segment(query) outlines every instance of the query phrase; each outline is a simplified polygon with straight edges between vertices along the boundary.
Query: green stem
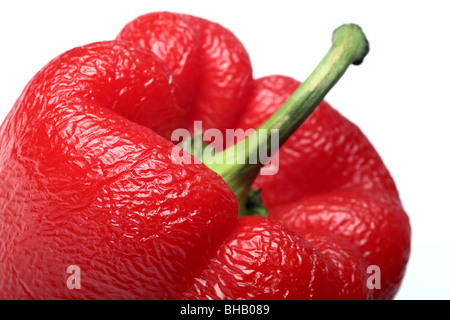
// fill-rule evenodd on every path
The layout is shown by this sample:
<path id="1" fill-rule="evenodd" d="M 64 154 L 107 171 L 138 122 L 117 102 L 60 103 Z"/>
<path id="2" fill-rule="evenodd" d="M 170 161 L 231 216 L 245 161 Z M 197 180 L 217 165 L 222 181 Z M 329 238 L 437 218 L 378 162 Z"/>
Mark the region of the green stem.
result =
<path id="1" fill-rule="evenodd" d="M 331 48 L 312 73 L 283 105 L 280 109 L 276 112 L 254 132 L 244 140 L 214 155 L 214 161 L 205 163 L 208 167 L 216 172 L 226 181 L 237 197 L 240 215 L 243 214 L 247 197 L 251 187 L 260 170 L 266 163 L 259 156 L 264 148 L 265 154 L 274 154 L 277 150 L 314 110 L 351 64 L 357 65 L 361 63 L 369 50 L 368 42 L 359 26 L 351 24 L 338 27 L 333 34 Z M 279 139 L 278 143 L 272 139 Z"/>

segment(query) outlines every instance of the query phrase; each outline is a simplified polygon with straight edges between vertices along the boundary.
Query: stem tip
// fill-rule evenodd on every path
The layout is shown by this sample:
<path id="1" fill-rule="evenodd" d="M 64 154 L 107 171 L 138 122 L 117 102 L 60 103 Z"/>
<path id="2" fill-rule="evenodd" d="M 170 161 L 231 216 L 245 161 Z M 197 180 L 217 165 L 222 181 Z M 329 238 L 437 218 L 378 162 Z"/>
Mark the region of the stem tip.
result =
<path id="1" fill-rule="evenodd" d="M 346 36 L 350 33 L 352 38 L 359 38 L 359 41 L 352 41 L 352 43 L 357 44 L 357 46 L 354 57 L 353 61 L 351 63 L 354 65 L 360 65 L 363 61 L 365 57 L 369 52 L 369 43 L 361 28 L 355 24 L 344 24 L 336 29 L 333 33 L 332 40 L 334 44 L 340 41 L 342 37 Z"/>

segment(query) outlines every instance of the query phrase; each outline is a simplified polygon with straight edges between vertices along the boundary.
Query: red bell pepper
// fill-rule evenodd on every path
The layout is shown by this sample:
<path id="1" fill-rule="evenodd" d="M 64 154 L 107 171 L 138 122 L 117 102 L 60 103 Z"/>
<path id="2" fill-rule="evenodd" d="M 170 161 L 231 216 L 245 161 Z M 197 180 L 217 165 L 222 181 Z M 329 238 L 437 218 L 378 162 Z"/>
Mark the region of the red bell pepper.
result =
<path id="1" fill-rule="evenodd" d="M 377 153 L 359 129 L 322 100 L 350 64 L 360 64 L 369 48 L 358 26 L 347 25 L 335 30 L 332 48 L 309 78 L 301 85 L 295 80 L 280 75 L 253 80 L 250 61 L 244 48 L 232 33 L 217 24 L 195 17 L 164 12 L 142 16 L 127 25 L 116 40 L 91 44 L 70 50 L 51 61 L 30 81 L 0 128 L 0 299 L 388 299 L 395 295 L 404 273 L 409 254 L 410 229 L 408 219 L 402 208 L 394 182 Z M 258 174 L 264 163 L 249 164 L 247 159 L 263 145 L 255 144 L 236 156 L 243 162 L 199 164 L 185 151 L 182 159 L 176 159 L 173 152 L 183 152 L 169 140 L 174 129 L 185 127 L 192 129 L 193 120 L 202 120 L 205 129 L 258 128 L 252 136 L 267 128 L 280 130 L 280 171 L 272 177 Z M 381 289 L 372 289 L 366 285 L 369 265 L 376 265 L 381 271 Z M 67 269 L 75 264 L 79 271 L 80 289 L 69 287 Z M 215 159 L 235 157 L 232 146 L 215 154 Z M 255 189 L 262 189 L 262 202 L 255 201 L 257 208 L 249 206 L 258 194 Z"/>

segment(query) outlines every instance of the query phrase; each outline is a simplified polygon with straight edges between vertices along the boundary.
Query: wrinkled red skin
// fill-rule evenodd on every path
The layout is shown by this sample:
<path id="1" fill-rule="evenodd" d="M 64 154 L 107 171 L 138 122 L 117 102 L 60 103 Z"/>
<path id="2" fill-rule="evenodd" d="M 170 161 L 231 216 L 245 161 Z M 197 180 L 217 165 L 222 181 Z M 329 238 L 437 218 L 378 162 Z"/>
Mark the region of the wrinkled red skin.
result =
<path id="1" fill-rule="evenodd" d="M 188 117 L 190 128 L 195 120 L 200 120 L 204 129 L 215 128 L 221 130 L 225 135 L 225 130 L 234 127 L 241 114 L 252 91 L 252 68 L 250 59 L 243 45 L 230 31 L 215 23 L 194 16 L 165 12 L 158 12 L 139 17 L 125 26 L 116 39 L 134 42 L 155 52 L 171 69 L 179 82 L 184 102 L 190 112 Z"/>
<path id="2" fill-rule="evenodd" d="M 196 300 L 199 296 L 203 299 L 263 299 L 333 299 L 338 291 L 333 287 L 337 282 L 336 276 L 324 255 L 298 234 L 271 220 L 260 217 L 247 216 L 239 219 L 239 223 L 223 244 L 204 270 L 195 280 L 193 285 L 186 293 L 184 298 Z"/>
<path id="3" fill-rule="evenodd" d="M 261 188 L 263 201 L 269 210 L 269 217 L 287 226 L 308 238 L 305 234 L 317 230 L 330 232 L 343 237 L 357 247 L 369 265 L 378 265 L 381 270 L 381 290 L 374 290 L 374 299 L 390 299 L 394 297 L 403 278 L 410 251 L 410 238 L 411 232 L 408 218 L 402 207 L 394 182 L 377 152 L 359 129 L 326 103 L 322 102 L 312 114 L 288 140 L 279 151 L 280 166 L 276 176 L 260 175 L 254 183 L 254 188 Z M 272 76 L 255 80 L 254 93 L 238 125 L 245 130 L 257 127 L 275 111 L 292 93 L 301 83 L 288 77 L 280 76 Z"/>
<path id="4" fill-rule="evenodd" d="M 280 172 L 274 176 L 259 176 L 254 186 L 263 188 L 263 201 L 269 209 L 269 218 L 253 217 L 237 218 L 237 202 L 232 192 L 219 176 L 201 164 L 188 164 L 173 157 L 172 152 L 181 153 L 168 139 L 173 129 L 191 125 L 193 120 L 202 120 L 204 128 L 246 128 L 258 125 L 276 109 L 299 84 L 288 77 L 275 76 L 253 80 L 248 56 L 239 41 L 228 31 L 216 24 L 190 16 L 168 13 L 156 13 L 137 18 L 120 33 L 119 40 L 93 44 L 74 49 L 53 60 L 30 81 L 0 129 L 0 299 L 357 299 L 392 298 L 400 284 L 409 252 L 409 223 L 402 209 L 393 181 L 376 153 L 359 130 L 324 102 L 280 150 Z M 365 286 L 366 269 L 369 264 L 378 264 L 382 271 L 382 290 L 372 291 Z M 81 268 L 82 290 L 68 290 L 66 267 L 74 264 Z M 151 48 L 164 62 L 140 46 Z"/>
<path id="5" fill-rule="evenodd" d="M 93 44 L 71 50 L 52 61 L 31 80 L 1 128 L 0 205 L 1 218 L 0 241 L 0 299 L 142 299 L 149 298 L 172 299 L 178 297 L 194 276 L 236 224 L 236 201 L 234 195 L 219 176 L 202 165 L 174 161 L 172 154 L 173 144 L 139 122 L 162 133 L 169 133 L 183 111 L 177 103 L 176 88 L 173 76 L 167 66 L 152 53 L 131 43 L 114 41 Z M 69 290 L 66 285 L 66 270 L 69 265 L 78 265 L 81 270 L 82 290 Z"/>

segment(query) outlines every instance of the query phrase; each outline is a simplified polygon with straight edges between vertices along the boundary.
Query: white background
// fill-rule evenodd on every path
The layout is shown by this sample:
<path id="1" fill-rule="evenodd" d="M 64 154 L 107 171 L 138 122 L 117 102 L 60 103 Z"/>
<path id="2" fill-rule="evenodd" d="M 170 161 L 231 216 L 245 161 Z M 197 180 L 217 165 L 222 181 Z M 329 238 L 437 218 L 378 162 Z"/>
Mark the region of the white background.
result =
<path id="1" fill-rule="evenodd" d="M 351 68 L 326 98 L 332 105 L 361 128 L 379 151 L 397 183 L 404 206 L 410 217 L 413 231 L 412 252 L 406 275 L 397 299 L 450 299 L 450 213 L 448 198 L 450 194 L 449 107 L 448 93 L 450 82 L 449 11 L 446 1 L 282 1 L 233 1 L 160 1 L 0 1 L 0 123 L 2 121 L 29 80 L 40 68 L 57 55 L 76 46 L 96 41 L 113 39 L 125 24 L 140 15 L 153 11 L 164 10 L 194 14 L 222 24 L 234 32 L 246 47 L 252 60 L 255 77 L 277 73 L 304 80 L 329 48 L 332 30 L 344 23 L 357 23 L 363 28 L 370 42 L 371 51 L 361 66 Z"/>

